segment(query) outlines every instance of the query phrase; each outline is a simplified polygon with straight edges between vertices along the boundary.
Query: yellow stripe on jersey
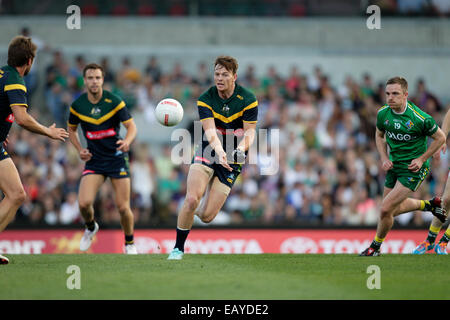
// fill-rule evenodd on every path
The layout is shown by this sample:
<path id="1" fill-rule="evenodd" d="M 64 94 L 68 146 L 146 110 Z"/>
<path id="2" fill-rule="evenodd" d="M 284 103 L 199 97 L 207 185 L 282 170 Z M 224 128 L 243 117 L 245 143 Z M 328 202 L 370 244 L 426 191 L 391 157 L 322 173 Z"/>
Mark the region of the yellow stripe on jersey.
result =
<path id="1" fill-rule="evenodd" d="M 257 121 L 249 121 L 243 120 L 243 122 L 253 124 L 259 122 Z"/>
<path id="2" fill-rule="evenodd" d="M 225 123 L 229 123 L 242 116 L 245 111 L 252 108 L 257 107 L 258 103 L 259 102 L 255 101 L 246 107 L 241 111 L 234 114 L 229 117 L 224 117 L 224 116 L 220 114 L 215 112 L 209 105 L 201 101 L 197 101 L 197 105 L 203 107 L 205 107 L 211 110 L 213 114 L 214 118 L 216 118 L 220 120 Z"/>
<path id="3" fill-rule="evenodd" d="M 408 102 L 408 106 L 414 113 L 416 115 L 423 120 L 425 120 L 425 117 L 424 117 L 415 110 L 414 109 Z"/>
<path id="4" fill-rule="evenodd" d="M 13 103 L 15 104 L 10 104 L 10 107 L 15 106 L 24 106 L 28 108 L 28 105 L 24 103 Z"/>
<path id="5" fill-rule="evenodd" d="M 27 92 L 27 90 L 25 86 L 21 84 L 11 84 L 9 85 L 5 85 L 4 87 L 4 91 L 16 90 L 19 89 L 17 90 L 22 90 L 26 92 Z"/>
<path id="6" fill-rule="evenodd" d="M 197 105 L 200 106 L 205 107 L 209 109 L 213 112 L 214 112 L 212 108 L 213 107 L 211 107 L 207 104 L 201 101 L 197 101 Z"/>
<path id="7" fill-rule="evenodd" d="M 242 110 L 245 111 L 252 108 L 256 107 L 258 104 L 258 103 L 259 102 L 255 101 L 249 105 Z"/>
<path id="8" fill-rule="evenodd" d="M 385 105 L 381 107 L 380 107 L 377 112 L 379 112 L 389 107 L 389 105 Z"/>
<path id="9" fill-rule="evenodd" d="M 70 112 L 79 117 L 79 119 L 89 123 L 95 124 L 97 125 L 102 123 L 109 119 L 113 116 L 121 109 L 125 107 L 125 102 L 121 101 L 115 108 L 105 115 L 98 119 L 96 119 L 83 115 L 77 112 L 71 107 L 70 108 Z"/>
<path id="10" fill-rule="evenodd" d="M 71 124 L 70 122 L 66 123 L 68 124 L 68 126 L 72 127 L 76 127 L 79 125 L 77 124 Z"/>

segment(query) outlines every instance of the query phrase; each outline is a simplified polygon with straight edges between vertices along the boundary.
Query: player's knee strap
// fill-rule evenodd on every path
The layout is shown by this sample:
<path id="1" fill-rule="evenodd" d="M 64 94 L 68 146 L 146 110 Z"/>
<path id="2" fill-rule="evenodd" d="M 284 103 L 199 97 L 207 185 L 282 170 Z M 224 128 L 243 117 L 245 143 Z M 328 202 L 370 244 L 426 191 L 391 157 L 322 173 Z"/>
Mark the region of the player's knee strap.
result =
<path id="1" fill-rule="evenodd" d="M 228 196 L 231 190 L 231 188 L 225 184 L 220 181 L 218 177 L 214 177 L 211 187 L 211 189 L 213 189 L 222 192 Z"/>
<path id="2" fill-rule="evenodd" d="M 209 179 L 211 178 L 214 173 L 214 170 L 211 168 L 205 165 L 198 163 L 194 163 L 190 165 L 190 170 L 195 170 L 201 172 L 202 172 L 207 175 Z"/>

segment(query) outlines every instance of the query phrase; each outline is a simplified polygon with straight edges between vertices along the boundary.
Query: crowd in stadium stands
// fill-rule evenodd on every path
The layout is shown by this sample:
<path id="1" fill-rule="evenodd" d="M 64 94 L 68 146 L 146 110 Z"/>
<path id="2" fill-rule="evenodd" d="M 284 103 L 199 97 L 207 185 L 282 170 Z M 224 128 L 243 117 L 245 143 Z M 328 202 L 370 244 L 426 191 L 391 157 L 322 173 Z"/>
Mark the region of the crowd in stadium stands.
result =
<path id="1" fill-rule="evenodd" d="M 368 72 L 360 80 L 349 75 L 341 85 L 332 86 L 325 70 L 318 65 L 310 75 L 299 66 L 293 66 L 288 76 L 281 76 L 275 67 L 270 67 L 262 77 L 257 77 L 255 67 L 251 65 L 238 72 L 238 82 L 252 90 L 259 101 L 258 129 L 279 129 L 280 152 L 277 157 L 280 169 L 273 175 L 262 175 L 260 169 L 266 157 L 274 157 L 277 153 L 257 154 L 259 160 L 245 166 L 221 212 L 214 223 L 226 225 L 340 225 L 376 225 L 383 188 L 384 174 L 380 169 L 379 156 L 374 143 L 375 124 L 377 109 L 384 104 L 384 83 L 375 83 Z M 15 223 L 29 225 L 78 225 L 82 223 L 77 204 L 77 189 L 84 164 L 69 141 L 65 143 L 55 142 L 15 126 L 10 132 L 8 150 L 18 168 L 28 197 L 26 203 L 19 209 Z M 199 95 L 212 84 L 211 73 L 207 65 L 201 62 L 195 74 L 186 74 L 181 64 L 175 64 L 170 72 L 163 72 L 156 57 L 151 57 L 143 71 L 135 68 L 129 58 L 124 58 L 118 70 L 112 70 L 106 56 L 101 62 L 106 71 L 105 88 L 121 96 L 135 118 L 141 117 L 153 125 L 151 116 L 156 103 L 165 97 L 177 98 L 185 107 L 185 117 L 197 118 L 196 101 Z M 147 143 L 137 140 L 132 146 L 130 157 L 132 180 L 132 206 L 137 226 L 174 226 L 185 193 L 188 165 L 175 165 L 170 159 L 171 147 L 165 145 L 161 152 L 152 153 Z M 54 51 L 52 61 L 45 69 L 45 106 L 31 106 L 30 111 L 38 118 L 50 113 L 57 124 L 66 127 L 69 104 L 83 92 L 82 68 L 86 62 L 81 54 L 73 62 L 67 60 L 62 52 Z M 423 79 L 408 79 L 410 83 L 410 99 L 441 123 L 447 107 L 432 93 Z M 95 203 L 96 219 L 103 225 L 118 225 L 120 217 L 115 206 L 111 183 L 105 183 L 101 188 Z M 441 193 L 447 176 L 447 159 L 444 155 L 441 160 L 433 159 L 431 174 L 414 196 L 423 199 L 429 199 L 436 193 Z M 410 213 L 397 218 L 397 224 L 423 225 L 431 220 L 431 213 L 415 214 Z"/>

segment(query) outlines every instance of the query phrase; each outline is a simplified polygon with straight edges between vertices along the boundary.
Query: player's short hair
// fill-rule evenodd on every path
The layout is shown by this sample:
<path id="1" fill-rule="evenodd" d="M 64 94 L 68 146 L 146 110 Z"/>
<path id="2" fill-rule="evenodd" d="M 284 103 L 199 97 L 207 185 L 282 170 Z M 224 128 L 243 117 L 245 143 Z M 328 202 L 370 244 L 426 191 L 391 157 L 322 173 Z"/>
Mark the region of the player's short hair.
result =
<path id="1" fill-rule="evenodd" d="M 214 64 L 214 69 L 217 65 L 221 65 L 222 66 L 227 70 L 231 72 L 233 73 L 231 74 L 236 74 L 238 67 L 238 63 L 236 59 L 230 56 L 221 56 L 217 57 Z"/>
<path id="2" fill-rule="evenodd" d="M 94 63 L 88 63 L 83 69 L 83 77 L 87 76 L 86 75 L 87 70 L 94 69 L 94 70 L 97 69 L 101 70 L 103 79 L 105 77 L 105 73 L 104 69 L 101 65 Z"/>
<path id="3" fill-rule="evenodd" d="M 8 49 L 8 55 L 7 64 L 12 67 L 18 67 L 23 66 L 27 64 L 30 58 L 34 59 L 37 50 L 37 46 L 32 42 L 31 38 L 20 35 L 13 38 L 10 43 Z"/>
<path id="4" fill-rule="evenodd" d="M 397 77 L 399 76 L 391 78 L 386 82 L 386 86 L 392 84 L 399 84 L 404 92 L 408 91 L 408 83 L 406 79 L 402 77 Z"/>

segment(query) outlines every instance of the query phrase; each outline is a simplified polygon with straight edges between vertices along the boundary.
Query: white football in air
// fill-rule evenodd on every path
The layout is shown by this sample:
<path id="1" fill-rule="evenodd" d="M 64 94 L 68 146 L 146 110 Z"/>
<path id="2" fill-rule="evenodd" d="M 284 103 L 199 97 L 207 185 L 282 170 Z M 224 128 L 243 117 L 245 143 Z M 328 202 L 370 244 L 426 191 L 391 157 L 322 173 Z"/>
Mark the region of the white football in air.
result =
<path id="1" fill-rule="evenodd" d="M 167 98 L 160 101 L 157 105 L 155 111 L 155 116 L 158 122 L 165 126 L 171 127 L 177 124 L 182 120 L 184 112 L 181 104 L 177 100 L 169 98 Z"/>

